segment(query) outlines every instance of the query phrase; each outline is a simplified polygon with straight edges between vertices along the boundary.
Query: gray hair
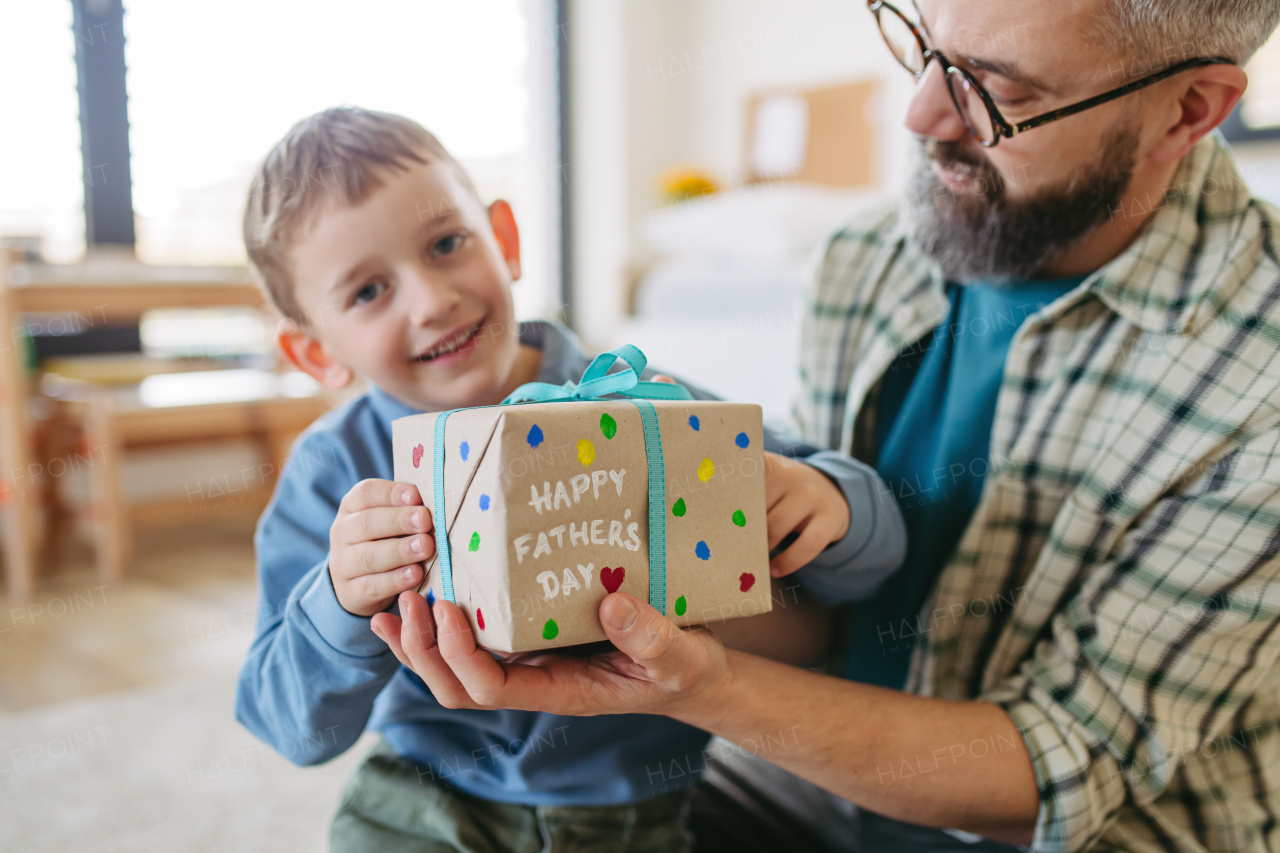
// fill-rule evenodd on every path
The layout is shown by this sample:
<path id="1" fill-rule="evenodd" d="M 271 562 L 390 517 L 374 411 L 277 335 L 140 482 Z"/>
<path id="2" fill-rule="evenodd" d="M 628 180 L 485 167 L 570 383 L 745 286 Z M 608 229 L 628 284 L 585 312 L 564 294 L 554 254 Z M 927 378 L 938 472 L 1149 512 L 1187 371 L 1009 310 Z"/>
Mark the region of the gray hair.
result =
<path id="1" fill-rule="evenodd" d="M 1108 26 L 1110 39 L 1125 56 L 1135 60 L 1135 65 L 1158 68 L 1198 56 L 1223 56 L 1243 65 L 1263 45 L 1280 22 L 1280 0 L 1102 0 L 1102 5 L 1109 18 Z"/>

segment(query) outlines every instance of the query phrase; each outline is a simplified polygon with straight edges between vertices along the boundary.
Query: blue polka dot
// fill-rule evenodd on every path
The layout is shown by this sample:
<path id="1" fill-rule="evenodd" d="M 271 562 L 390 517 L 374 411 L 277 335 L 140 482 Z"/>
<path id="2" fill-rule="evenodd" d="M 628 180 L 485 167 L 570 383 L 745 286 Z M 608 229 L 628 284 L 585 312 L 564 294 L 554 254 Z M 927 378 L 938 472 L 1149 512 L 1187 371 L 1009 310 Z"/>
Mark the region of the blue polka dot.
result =
<path id="1" fill-rule="evenodd" d="M 490 496 L 486 494 L 481 494 L 479 501 L 479 506 L 482 511 L 488 510 L 490 506 Z"/>
<path id="2" fill-rule="evenodd" d="M 539 426 L 535 424 L 531 428 L 528 433 L 527 440 L 530 446 L 535 448 L 541 444 L 544 439 L 544 435 Z"/>
<path id="3" fill-rule="evenodd" d="M 750 441 L 748 435 L 744 432 L 740 432 L 735 439 L 735 444 L 740 448 L 748 448 Z"/>
<path id="4" fill-rule="evenodd" d="M 433 591 L 429 589 L 426 598 L 427 603 L 430 605 L 434 604 L 435 598 Z"/>
<path id="5" fill-rule="evenodd" d="M 695 553 L 698 558 L 704 560 L 708 560 L 710 556 L 709 548 L 705 541 L 699 541 L 695 548 Z"/>
<path id="6" fill-rule="evenodd" d="M 690 426 L 693 430 L 698 431 L 700 430 L 700 423 L 698 417 L 695 415 L 690 415 L 688 421 Z"/>
<path id="7" fill-rule="evenodd" d="M 461 443 L 460 448 L 460 452 L 461 458 L 464 462 L 468 460 L 469 452 L 470 450 L 468 442 L 464 440 Z"/>

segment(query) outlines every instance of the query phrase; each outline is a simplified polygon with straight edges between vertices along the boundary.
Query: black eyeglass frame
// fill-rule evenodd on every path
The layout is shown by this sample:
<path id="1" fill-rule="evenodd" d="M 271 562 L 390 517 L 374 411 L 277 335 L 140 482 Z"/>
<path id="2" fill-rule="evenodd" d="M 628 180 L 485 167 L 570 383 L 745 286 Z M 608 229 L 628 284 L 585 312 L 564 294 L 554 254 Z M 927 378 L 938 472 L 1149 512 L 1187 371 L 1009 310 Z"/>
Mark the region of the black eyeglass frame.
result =
<path id="1" fill-rule="evenodd" d="M 1105 93 L 1015 124 L 1005 119 L 984 87 L 965 69 L 955 65 L 940 52 L 927 46 L 921 33 L 914 23 L 896 7 L 884 0 L 867 0 L 868 10 L 874 15 L 883 39 L 898 62 L 918 80 L 927 72 L 929 62 L 936 59 L 942 68 L 945 76 L 959 72 L 985 105 L 995 132 L 991 142 L 985 141 L 973 126 L 951 87 L 947 86 L 948 92 L 957 110 L 969 131 L 984 147 L 994 147 L 1003 138 L 1012 138 L 1026 131 L 1076 114 L 1119 98 L 1169 78 L 1192 68 L 1218 64 L 1236 64 L 1233 60 L 1223 57 L 1198 57 L 1176 64 L 1149 76 L 1124 85 Z M 886 10 L 895 15 L 907 26 L 917 42 L 922 56 L 922 66 L 919 72 L 913 70 L 897 57 L 880 20 L 881 13 Z"/>

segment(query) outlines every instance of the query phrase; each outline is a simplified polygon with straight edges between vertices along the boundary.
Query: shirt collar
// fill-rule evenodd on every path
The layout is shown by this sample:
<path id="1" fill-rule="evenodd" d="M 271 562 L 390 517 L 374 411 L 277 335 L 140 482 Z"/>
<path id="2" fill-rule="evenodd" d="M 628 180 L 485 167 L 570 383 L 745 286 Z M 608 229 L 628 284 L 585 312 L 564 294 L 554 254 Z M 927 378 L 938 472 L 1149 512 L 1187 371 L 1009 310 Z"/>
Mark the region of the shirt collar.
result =
<path id="1" fill-rule="evenodd" d="M 1148 331 L 1166 334 L 1187 334 L 1202 325 L 1218 300 L 1208 296 L 1243 280 L 1244 270 L 1237 267 L 1244 244 L 1246 214 L 1251 206 L 1250 193 L 1224 140 L 1216 132 L 1199 141 L 1182 160 L 1166 193 L 1153 199 L 1136 199 L 1114 215 L 1144 215 L 1155 211 L 1132 244 L 1124 252 L 1089 278 L 1090 289 L 1119 315 Z"/>

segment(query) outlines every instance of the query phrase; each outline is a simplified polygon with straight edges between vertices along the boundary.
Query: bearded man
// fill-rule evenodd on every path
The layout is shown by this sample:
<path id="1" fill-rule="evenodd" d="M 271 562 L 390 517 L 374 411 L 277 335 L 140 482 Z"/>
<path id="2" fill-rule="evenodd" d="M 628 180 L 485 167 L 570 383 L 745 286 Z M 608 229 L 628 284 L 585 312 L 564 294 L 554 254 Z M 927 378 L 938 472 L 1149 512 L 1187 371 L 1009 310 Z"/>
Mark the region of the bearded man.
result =
<path id="1" fill-rule="evenodd" d="M 838 677 L 791 668 L 725 649 L 707 632 L 679 631 L 646 604 L 617 592 L 602 603 L 600 619 L 620 652 L 584 660 L 548 655 L 527 664 L 500 663 L 477 650 L 456 607 L 400 602 L 405 624 L 393 648 L 447 706 L 523 708 L 570 713 L 664 713 L 742 744 L 779 742 L 762 757 L 800 778 L 771 784 L 779 801 L 810 783 L 839 799 L 807 828 L 824 837 L 771 849 L 848 845 L 863 850 L 1007 849 L 1016 844 L 1047 851 L 1272 851 L 1280 849 L 1280 269 L 1275 244 L 1280 212 L 1252 198 L 1217 129 L 1248 86 L 1242 66 L 1277 27 L 1280 0 L 920 0 L 918 10 L 869 0 L 868 8 L 896 59 L 919 80 L 905 122 L 921 141 L 921 163 L 902 209 L 879 213 L 833 236 L 818 267 L 804 331 L 799 421 L 808 440 L 869 462 L 884 482 L 852 516 L 866 519 L 891 500 L 900 508 L 910 536 L 905 565 L 870 601 L 851 605 Z M 714 833 L 703 833 L 699 849 L 716 849 Z"/>

